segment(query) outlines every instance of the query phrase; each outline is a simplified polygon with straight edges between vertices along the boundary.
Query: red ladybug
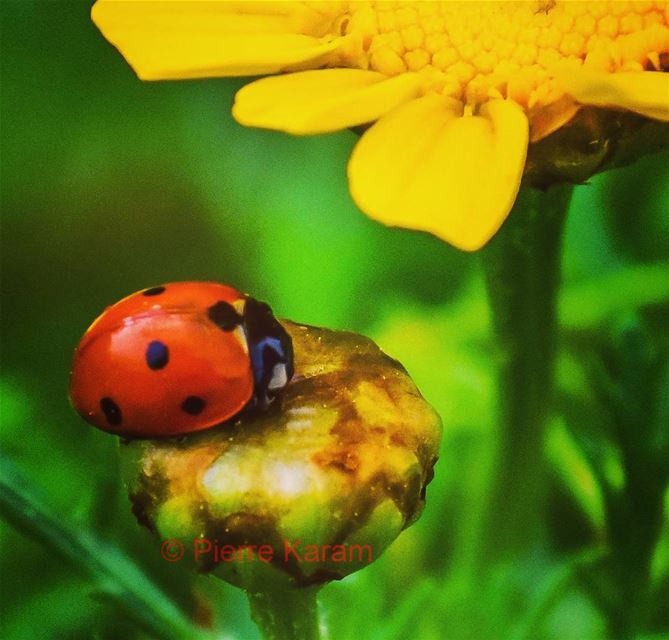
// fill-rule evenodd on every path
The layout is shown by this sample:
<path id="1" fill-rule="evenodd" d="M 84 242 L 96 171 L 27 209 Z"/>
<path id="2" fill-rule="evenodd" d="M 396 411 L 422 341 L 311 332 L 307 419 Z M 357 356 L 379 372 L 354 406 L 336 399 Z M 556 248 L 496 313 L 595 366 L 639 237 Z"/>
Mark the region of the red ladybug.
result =
<path id="1" fill-rule="evenodd" d="M 71 377 L 70 395 L 75 408 L 84 419 L 100 429 L 128 437 L 143 438 L 180 435 L 204 429 L 229 419 L 246 407 L 267 407 L 293 375 L 293 351 L 290 337 L 273 315 L 270 307 L 226 285 L 208 282 L 180 282 L 151 288 L 132 294 L 104 311 L 86 331 L 75 353 Z"/>

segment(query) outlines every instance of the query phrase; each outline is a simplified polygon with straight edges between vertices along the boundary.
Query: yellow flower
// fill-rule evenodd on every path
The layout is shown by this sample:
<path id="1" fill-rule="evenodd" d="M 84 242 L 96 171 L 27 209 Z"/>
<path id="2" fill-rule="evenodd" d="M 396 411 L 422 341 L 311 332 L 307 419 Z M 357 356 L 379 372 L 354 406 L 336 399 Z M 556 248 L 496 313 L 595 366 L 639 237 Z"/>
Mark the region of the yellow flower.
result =
<path id="1" fill-rule="evenodd" d="M 661 72 L 669 66 L 669 2 L 587 2 L 578 0 L 399 2 L 243 2 L 184 0 L 98 0 L 93 9 L 92 18 L 108 40 L 117 47 L 143 80 L 281 74 L 256 80 L 238 91 L 232 113 L 241 124 L 301 134 L 318 134 L 371 123 L 354 149 L 348 168 L 351 196 L 364 212 L 385 224 L 428 231 L 464 250 L 477 250 L 491 238 L 507 216 L 515 200 L 524 171 L 528 144 L 546 137 L 569 122 L 583 105 L 631 111 L 656 120 L 669 121 L 669 74 Z"/>

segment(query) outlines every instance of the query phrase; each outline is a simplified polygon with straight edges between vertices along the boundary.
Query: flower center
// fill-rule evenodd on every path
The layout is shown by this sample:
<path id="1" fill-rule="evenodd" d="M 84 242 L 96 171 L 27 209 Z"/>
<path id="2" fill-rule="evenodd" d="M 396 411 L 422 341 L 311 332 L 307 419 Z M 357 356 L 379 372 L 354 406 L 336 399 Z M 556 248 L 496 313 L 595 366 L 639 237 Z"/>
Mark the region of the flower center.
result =
<path id="1" fill-rule="evenodd" d="M 664 2 L 569 2 L 557 0 L 533 0 L 516 2 L 349 2 L 339 13 L 332 30 L 339 36 L 345 36 L 338 65 L 374 70 L 390 76 L 406 72 L 420 72 L 424 77 L 423 92 L 434 91 L 457 98 L 469 104 L 476 104 L 494 96 L 511 98 L 525 107 L 553 102 L 562 95 L 548 72 L 552 66 L 564 60 L 599 71 L 640 70 L 650 67 L 660 68 L 659 52 L 669 50 L 669 9 Z"/>

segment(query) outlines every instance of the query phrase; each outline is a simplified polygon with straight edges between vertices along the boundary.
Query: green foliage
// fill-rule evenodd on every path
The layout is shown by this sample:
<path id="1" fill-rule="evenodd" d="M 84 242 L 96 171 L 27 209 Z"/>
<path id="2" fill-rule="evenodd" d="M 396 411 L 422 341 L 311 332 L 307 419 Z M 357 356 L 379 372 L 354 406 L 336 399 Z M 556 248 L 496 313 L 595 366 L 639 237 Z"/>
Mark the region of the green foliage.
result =
<path id="1" fill-rule="evenodd" d="M 565 237 L 558 337 L 558 404 L 547 434 L 546 457 L 551 483 L 543 527 L 517 562 L 488 561 L 481 574 L 481 519 L 488 496 L 496 417 L 495 350 L 482 276 L 476 256 L 462 254 L 423 234 L 383 228 L 364 217 L 349 200 L 344 165 L 356 138 L 351 132 L 303 139 L 238 127 L 228 113 L 238 82 L 223 80 L 142 84 L 91 26 L 86 3 L 3 2 L 2 7 L 2 304 L 1 449 L 12 464 L 4 474 L 0 553 L 2 638 L 140 638 L 190 634 L 188 618 L 203 619 L 214 608 L 214 631 L 228 638 L 257 639 L 244 596 L 230 587 L 161 560 L 159 543 L 136 524 L 120 482 L 116 439 L 85 426 L 67 403 L 68 373 L 72 352 L 85 327 L 107 304 L 132 291 L 163 282 L 189 279 L 226 281 L 269 301 L 281 317 L 367 334 L 404 364 L 445 423 L 444 442 L 422 519 L 404 533 L 377 564 L 323 590 L 320 606 L 331 639 L 552 639 L 659 638 L 669 634 L 669 494 L 666 489 L 669 464 L 669 208 L 669 153 L 651 156 L 626 169 L 614 170 L 575 189 Z"/>
<path id="2" fill-rule="evenodd" d="M 208 636 L 196 630 L 190 620 L 176 608 L 169 597 L 148 580 L 137 565 L 111 544 L 98 540 L 85 526 L 70 524 L 59 517 L 35 495 L 9 462 L 0 458 L 0 511 L 5 519 L 19 531 L 34 539 L 48 551 L 53 551 L 74 567 L 81 569 L 95 586 L 97 598 L 112 601 L 139 626 L 158 637 L 203 640 Z"/>

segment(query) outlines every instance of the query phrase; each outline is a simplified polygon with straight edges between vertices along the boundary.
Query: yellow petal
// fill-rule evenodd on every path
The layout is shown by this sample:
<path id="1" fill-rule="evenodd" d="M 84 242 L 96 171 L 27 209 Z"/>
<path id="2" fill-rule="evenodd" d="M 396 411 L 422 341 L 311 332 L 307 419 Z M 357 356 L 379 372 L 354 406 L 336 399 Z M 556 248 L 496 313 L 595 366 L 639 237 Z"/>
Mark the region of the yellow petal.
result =
<path id="1" fill-rule="evenodd" d="M 595 106 L 627 109 L 648 117 L 663 121 L 669 121 L 669 73 L 649 71 L 609 73 L 604 73 L 566 65 L 555 70 L 555 75 L 566 92 L 582 104 Z"/>
<path id="2" fill-rule="evenodd" d="M 421 82 L 417 74 L 407 73 L 391 78 L 377 72 L 355 69 L 322 69 L 260 79 L 244 87 L 237 93 L 232 114 L 242 125 L 282 130 L 294 134 L 314 134 L 328 132 L 373 121 L 397 106 L 414 98 L 417 94 Z"/>
<path id="3" fill-rule="evenodd" d="M 348 169 L 350 187 L 353 198 L 363 211 L 385 224 L 427 231 L 463 250 L 478 250 L 492 237 L 507 216 L 515 200 L 522 176 L 528 143 L 528 121 L 522 110 L 513 102 L 497 99 L 484 104 L 479 115 L 458 116 L 457 102 L 435 95 L 427 95 L 397 109 L 380 120 L 365 133 L 354 150 Z"/>
<path id="4" fill-rule="evenodd" d="M 338 39 L 328 41 L 313 35 L 324 18 L 299 2 L 245 2 L 170 0 L 98 0 L 92 10 L 92 19 L 106 38 L 119 50 L 140 78 L 147 80 L 264 74 L 277 72 L 307 63 L 318 66 L 340 45 Z"/>

